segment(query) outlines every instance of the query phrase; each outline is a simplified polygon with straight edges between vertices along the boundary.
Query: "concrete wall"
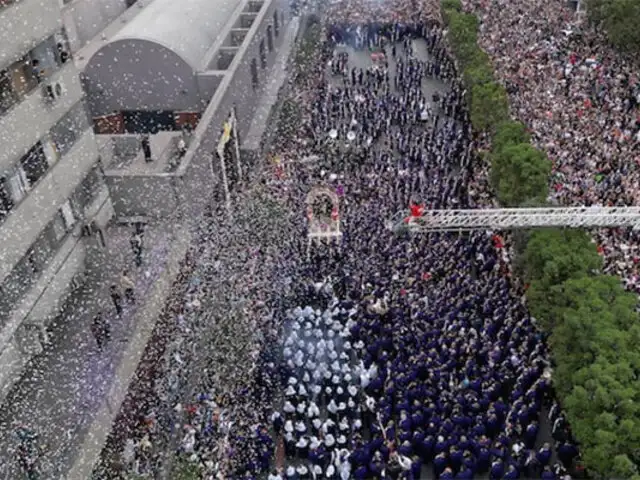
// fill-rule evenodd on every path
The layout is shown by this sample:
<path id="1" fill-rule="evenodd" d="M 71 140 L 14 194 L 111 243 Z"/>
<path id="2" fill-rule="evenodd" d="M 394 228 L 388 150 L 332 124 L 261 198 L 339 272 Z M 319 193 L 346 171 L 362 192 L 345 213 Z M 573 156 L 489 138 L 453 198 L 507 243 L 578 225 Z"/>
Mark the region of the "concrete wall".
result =
<path id="1" fill-rule="evenodd" d="M 97 160 L 98 154 L 94 135 L 91 130 L 87 130 L 70 151 L 59 160 L 21 203 L 9 215 L 0 228 L 0 283 L 2 283 L 15 265 L 22 258 L 44 228 L 53 218 L 62 204 L 69 198 L 76 187 L 86 176 Z"/>
<path id="2" fill-rule="evenodd" d="M 224 122 L 228 119 L 230 113 L 235 107 L 239 138 L 248 133 L 260 97 L 275 62 L 277 52 L 285 37 L 285 32 L 289 22 L 288 0 L 274 0 L 269 6 L 265 7 L 251 28 L 246 43 L 236 56 L 227 74 L 223 77 L 194 134 L 192 145 L 175 174 L 141 176 L 106 174 L 116 216 L 147 216 L 153 218 L 165 218 L 174 213 L 177 206 L 184 208 L 182 213 L 190 218 L 198 219 L 205 206 L 209 204 L 214 192 L 222 192 L 219 160 L 216 153 Z M 273 24 L 273 12 L 277 9 L 285 14 L 284 22 L 280 16 L 280 35 L 274 38 L 274 51 L 267 53 L 267 69 L 260 69 L 259 42 L 266 37 L 267 26 Z M 254 91 L 251 81 L 250 64 L 254 57 L 258 63 L 260 87 Z M 211 72 L 211 75 L 219 76 L 219 72 Z"/>
<path id="3" fill-rule="evenodd" d="M 0 403 L 4 400 L 14 383 L 18 380 L 26 363 L 32 355 L 38 353 L 41 347 L 37 338 L 34 334 L 37 330 L 26 330 L 20 327 L 26 323 L 35 324 L 45 323 L 51 314 L 55 314 L 63 303 L 70 291 L 70 283 L 73 277 L 84 269 L 85 251 L 84 245 L 79 236 L 81 226 L 77 225 L 74 234 L 69 235 L 36 283 L 25 297 L 17 304 L 9 322 L 0 334 L 0 344 L 2 367 L 0 371 Z"/>
<path id="4" fill-rule="evenodd" d="M 62 16 L 69 40 L 71 51 L 75 53 L 110 24 L 115 19 L 124 12 L 127 8 L 125 0 L 74 0 L 62 8 Z"/>
<path id="5" fill-rule="evenodd" d="M 24 0 L 8 8 L 3 9 L 0 13 L 0 69 L 21 57 L 43 40 L 62 27 L 62 23 L 58 1 L 54 0 L 43 1 L 39 0 Z"/>
<path id="6" fill-rule="evenodd" d="M 181 195 L 181 203 L 189 209 L 188 215 L 197 217 L 211 200 L 211 194 L 215 191 L 221 191 L 221 184 L 219 162 L 215 154 L 224 123 L 228 118 L 230 112 L 235 106 L 239 138 L 248 133 L 257 107 L 259 98 L 274 65 L 277 52 L 285 37 L 284 33 L 289 22 L 289 2 L 285 0 L 273 0 L 260 14 L 254 23 L 248 35 L 244 47 L 239 51 L 230 67 L 230 72 L 223 82 L 203 116 L 196 132 L 195 149 L 189 151 L 178 171 L 183 177 L 183 187 L 180 191 Z M 267 69 L 260 69 L 259 49 L 260 41 L 264 38 L 266 43 L 267 26 L 273 24 L 273 13 L 276 9 L 285 14 L 284 23 L 280 17 L 280 35 L 274 38 L 274 49 L 271 53 L 266 48 L 267 58 Z M 250 63 L 254 57 L 258 63 L 258 70 L 260 85 L 254 92 L 251 82 Z"/>
<path id="7" fill-rule="evenodd" d="M 168 49 L 157 44 L 142 40 L 122 40 L 105 45 L 92 58 L 83 72 L 83 79 L 87 93 L 90 111 L 94 117 L 122 110 L 202 111 L 208 100 L 201 101 L 197 78 L 189 64 Z"/>
<path id="8" fill-rule="evenodd" d="M 56 124 L 65 113 L 82 98 L 83 94 L 77 69 L 72 62 L 69 62 L 48 81 L 52 84 L 60 84 L 63 88 L 63 95 L 51 103 L 45 100 L 41 89 L 37 88 L 32 92 L 21 102 L 0 118 L 0 130 L 3 141 L 0 150 L 0 172 L 6 169 L 17 161 L 40 139 Z"/>
<path id="9" fill-rule="evenodd" d="M 224 77 L 224 72 L 205 71 L 207 72 L 198 72 L 197 77 L 198 88 L 200 93 L 200 95 L 204 102 L 208 103 L 212 98 Z"/>

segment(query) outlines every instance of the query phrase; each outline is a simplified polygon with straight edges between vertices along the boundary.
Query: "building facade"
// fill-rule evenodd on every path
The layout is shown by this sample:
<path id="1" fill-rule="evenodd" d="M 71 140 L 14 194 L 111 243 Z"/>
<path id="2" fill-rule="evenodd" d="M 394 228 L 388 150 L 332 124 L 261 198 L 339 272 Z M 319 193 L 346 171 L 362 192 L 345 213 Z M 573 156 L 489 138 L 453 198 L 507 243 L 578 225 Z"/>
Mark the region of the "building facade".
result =
<path id="1" fill-rule="evenodd" d="M 100 233 L 112 215 L 112 208 L 99 163 L 98 151 L 77 67 L 74 63 L 70 43 L 62 18 L 61 4 L 57 1 L 23 0 L 5 0 L 0 2 L 0 351 L 0 402 L 4 398 L 31 358 L 40 352 L 47 340 L 47 328 L 56 317 L 70 293 L 81 286 L 93 252 L 99 250 L 104 243 Z"/>
<path id="2" fill-rule="evenodd" d="M 251 155 L 239 155 L 261 100 L 272 79 L 277 56 L 284 42 L 291 19 L 289 0 L 192 0 L 184 4 L 170 0 L 154 0 L 116 31 L 102 37 L 98 48 L 90 55 L 84 55 L 83 78 L 89 106 L 101 145 L 108 185 L 117 215 L 121 217 L 146 217 L 154 221 L 168 218 L 183 207 L 189 208 L 191 218 L 196 218 L 214 194 L 225 192 L 226 199 L 252 166 L 246 164 Z M 134 138 L 151 134 L 152 162 L 145 163 Z M 188 130 L 188 150 L 175 162 L 176 138 L 169 133 L 179 134 Z"/>

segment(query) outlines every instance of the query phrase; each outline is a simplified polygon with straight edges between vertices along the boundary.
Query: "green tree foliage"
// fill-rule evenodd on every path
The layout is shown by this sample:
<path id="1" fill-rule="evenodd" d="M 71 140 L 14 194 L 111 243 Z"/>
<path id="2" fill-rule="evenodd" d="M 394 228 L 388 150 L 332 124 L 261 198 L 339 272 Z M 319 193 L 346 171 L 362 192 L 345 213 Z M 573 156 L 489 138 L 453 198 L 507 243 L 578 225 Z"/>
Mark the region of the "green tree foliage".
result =
<path id="1" fill-rule="evenodd" d="M 181 459 L 175 467 L 174 472 L 173 478 L 176 480 L 200 480 L 202 477 L 202 472 L 200 467 L 196 464 Z"/>
<path id="2" fill-rule="evenodd" d="M 510 144 L 492 155 L 491 180 L 500 202 L 504 205 L 510 207 L 516 207 L 528 201 L 544 202 L 548 193 L 548 178 L 551 171 L 551 163 L 543 153 L 528 144 Z"/>
<path id="3" fill-rule="evenodd" d="M 316 62 L 316 54 L 319 49 L 321 42 L 322 29 L 321 25 L 315 17 L 312 17 L 308 20 L 304 34 L 297 48 L 294 59 L 294 68 L 296 81 L 301 82 L 305 80 L 313 72 L 313 68 Z"/>
<path id="4" fill-rule="evenodd" d="M 618 278 L 607 276 L 598 276 L 567 280 L 562 286 L 563 296 L 556 306 L 557 321 L 549 340 L 557 366 L 554 373 L 554 380 L 576 437 L 580 440 L 585 463 L 593 471 L 607 478 L 629 478 L 636 474 L 639 458 L 640 434 L 640 380 L 637 374 L 640 364 L 640 323 L 635 308 L 637 297 L 623 289 Z"/>
<path id="5" fill-rule="evenodd" d="M 471 88 L 475 85 L 480 85 L 488 83 L 494 80 L 492 67 L 486 53 L 476 47 L 473 52 L 468 64 L 463 72 L 463 78 L 467 86 Z"/>
<path id="6" fill-rule="evenodd" d="M 495 151 L 503 149 L 506 146 L 511 144 L 530 143 L 530 136 L 525 127 L 522 123 L 514 121 L 509 121 L 501 123 L 497 126 L 495 134 L 492 141 L 492 149 Z"/>
<path id="7" fill-rule="evenodd" d="M 478 21 L 476 16 L 471 14 L 461 13 L 454 10 L 448 10 L 446 14 L 446 18 L 448 25 L 448 37 L 457 59 L 461 63 L 463 67 L 471 63 L 478 54 L 479 49 L 477 45 L 477 41 Z"/>
<path id="8" fill-rule="evenodd" d="M 532 232 L 528 239 L 523 253 L 518 257 L 518 263 L 522 265 L 524 279 L 529 285 L 527 296 L 531 313 L 536 317 L 540 325 L 547 331 L 552 331 L 554 324 L 554 305 L 561 301 L 559 297 L 563 294 L 560 285 L 568 279 L 594 275 L 602 268 L 602 259 L 598 254 L 595 246 L 588 235 L 584 231 L 569 229 L 542 229 Z"/>
<path id="9" fill-rule="evenodd" d="M 541 229 L 535 231 L 530 235 L 524 255 L 526 265 L 525 278 L 527 282 L 539 281 L 546 289 L 554 285 L 558 285 L 569 279 L 592 275 L 602 268 L 602 258 L 598 254 L 595 245 L 591 239 L 584 231 L 572 229 Z"/>
<path id="10" fill-rule="evenodd" d="M 458 12 L 462 12 L 462 5 L 461 0 L 443 0 L 442 3 L 442 8 L 445 10 L 450 10 Z"/>
<path id="11" fill-rule="evenodd" d="M 455 11 L 450 12 L 448 27 L 449 27 L 449 38 L 454 48 L 464 44 L 477 45 L 478 21 L 476 16 L 472 14 L 462 13 Z"/>
<path id="12" fill-rule="evenodd" d="M 606 31 L 609 41 L 618 48 L 624 51 L 631 52 L 637 52 L 640 48 L 640 3 L 636 0 L 589 0 L 586 2 L 587 12 L 590 20 L 598 26 L 602 27 Z"/>
<path id="13" fill-rule="evenodd" d="M 508 100 L 507 93 L 503 86 L 495 82 L 489 82 L 487 83 L 474 85 L 471 90 L 471 123 L 476 130 L 481 131 L 493 132 L 497 125 L 509 119 Z"/>
<path id="14" fill-rule="evenodd" d="M 527 291 L 528 306 L 548 335 L 555 365 L 553 380 L 581 450 L 584 463 L 594 477 L 640 480 L 640 319 L 636 311 L 637 295 L 624 291 L 618 278 L 599 275 L 603 262 L 586 232 L 571 230 L 547 229 L 533 232 L 526 240 L 526 245 L 517 259 L 529 287 Z M 454 0 L 442 0 L 443 16 L 449 29 L 448 37 L 462 71 L 470 99 L 470 115 L 475 131 L 492 133 L 491 166 L 491 181 L 500 202 L 506 206 L 538 205 L 546 201 L 551 164 L 544 154 L 532 147 L 525 126 L 509 120 L 507 94 L 503 87 L 493 80 L 493 71 L 488 56 L 479 49 L 477 42 L 478 21 L 474 16 L 462 13 Z M 640 47 L 640 0 L 588 0 L 591 19 L 606 28 L 611 41 L 627 50 Z"/>
<path id="15" fill-rule="evenodd" d="M 533 263 L 543 267 L 535 271 L 541 283 L 543 278 L 567 279 L 560 284 L 552 285 L 553 296 L 531 300 L 530 303 L 548 301 L 550 315 L 554 316 L 549 341 L 555 362 L 554 381 L 575 435 L 580 442 L 584 461 L 591 471 L 607 478 L 630 478 L 637 473 L 640 438 L 640 380 L 637 374 L 640 368 L 640 322 L 636 311 L 637 297 L 623 289 L 618 278 L 604 275 L 594 276 L 588 270 L 571 261 L 566 262 L 568 272 L 558 272 L 543 259 L 549 255 L 550 251 L 536 257 Z M 578 234 L 567 237 L 567 243 L 584 251 L 584 257 L 595 264 L 592 252 L 588 252 L 585 242 Z M 550 233 L 553 242 L 557 242 L 563 237 L 558 233 Z M 531 242 L 541 243 L 544 237 L 533 234 Z M 564 256 L 560 245 L 551 248 L 560 256 Z"/>

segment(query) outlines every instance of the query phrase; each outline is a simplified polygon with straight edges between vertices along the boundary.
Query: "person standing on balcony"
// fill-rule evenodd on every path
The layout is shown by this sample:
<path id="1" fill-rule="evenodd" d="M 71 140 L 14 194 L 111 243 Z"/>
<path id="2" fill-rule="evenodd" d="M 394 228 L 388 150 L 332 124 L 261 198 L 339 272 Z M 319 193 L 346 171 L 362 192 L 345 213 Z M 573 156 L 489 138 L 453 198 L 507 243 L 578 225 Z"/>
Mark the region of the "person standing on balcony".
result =
<path id="1" fill-rule="evenodd" d="M 142 149 L 144 154 L 145 162 L 149 163 L 152 162 L 152 157 L 150 143 L 150 138 L 149 134 L 143 134 L 141 138 L 141 147 Z"/>

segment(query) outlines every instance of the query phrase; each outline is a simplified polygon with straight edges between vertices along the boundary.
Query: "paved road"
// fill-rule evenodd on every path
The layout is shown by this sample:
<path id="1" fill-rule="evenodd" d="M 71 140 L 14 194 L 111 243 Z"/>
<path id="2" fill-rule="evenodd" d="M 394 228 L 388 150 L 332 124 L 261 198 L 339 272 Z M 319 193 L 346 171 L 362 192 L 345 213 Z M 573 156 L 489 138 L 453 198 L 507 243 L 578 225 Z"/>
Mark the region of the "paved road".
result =
<path id="1" fill-rule="evenodd" d="M 14 452 L 17 444 L 13 433 L 16 423 L 23 423 L 38 433 L 46 447 L 42 462 L 43 478 L 56 479 L 69 467 L 96 411 L 113 381 L 116 368 L 126 347 L 127 338 L 134 325 L 132 321 L 138 305 L 126 307 L 122 318 L 116 317 L 108 292 L 109 285 L 114 282 L 125 264 L 131 264 L 133 260 L 129 243 L 129 230 L 124 227 L 113 227 L 107 236 L 109 253 L 106 267 L 96 279 L 87 284 L 68 301 L 51 332 L 51 345 L 33 363 L 8 396 L 0 412 L 0 478 L 15 480 L 23 477 Z M 130 272 L 137 284 L 136 293 L 141 299 L 152 285 L 169 251 L 167 234 L 149 229 L 145 234 L 146 249 L 143 266 L 139 269 L 131 267 Z M 98 311 L 103 311 L 112 323 L 112 339 L 103 352 L 99 351 L 90 330 L 92 320 Z"/>

